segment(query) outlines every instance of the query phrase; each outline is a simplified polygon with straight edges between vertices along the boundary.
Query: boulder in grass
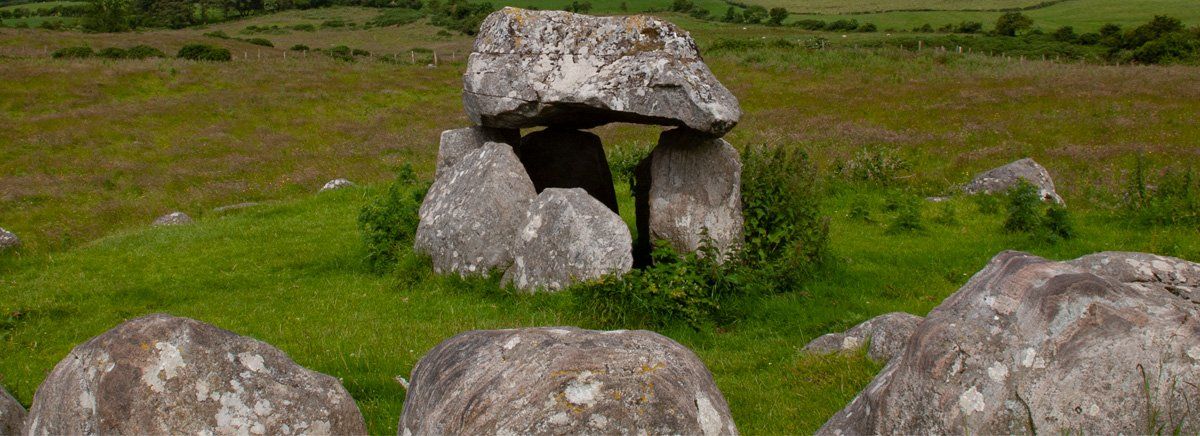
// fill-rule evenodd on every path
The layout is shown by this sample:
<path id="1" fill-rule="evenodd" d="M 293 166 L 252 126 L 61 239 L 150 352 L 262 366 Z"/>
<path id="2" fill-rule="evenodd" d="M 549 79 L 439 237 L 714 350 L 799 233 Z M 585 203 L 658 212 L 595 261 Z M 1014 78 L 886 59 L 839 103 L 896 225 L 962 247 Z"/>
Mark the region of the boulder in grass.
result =
<path id="1" fill-rule="evenodd" d="M 469 331 L 442 342 L 420 359 L 413 371 L 399 426 L 399 435 L 453 434 L 474 435 L 577 434 L 675 434 L 712 436 L 738 434 L 729 409 L 706 367 L 689 349 L 659 334 L 646 331 L 592 331 L 569 327 L 547 327 L 510 330 Z"/>
<path id="2" fill-rule="evenodd" d="M 1063 204 L 1063 198 L 1056 192 L 1054 183 L 1046 169 L 1030 158 L 1025 158 L 987 171 L 978 175 L 969 183 L 963 187 L 963 191 L 968 194 L 1000 194 L 1006 192 L 1016 187 L 1022 179 L 1033 185 L 1038 191 L 1039 197 L 1046 201 Z"/>
<path id="3" fill-rule="evenodd" d="M 194 222 L 192 218 L 185 213 L 176 211 L 160 217 L 155 220 L 152 224 L 154 226 L 177 226 L 190 224 Z"/>
<path id="4" fill-rule="evenodd" d="M 21 245 L 21 240 L 14 234 L 0 227 L 0 252 L 16 248 Z"/>
<path id="5" fill-rule="evenodd" d="M 366 433 L 365 424 L 356 404 L 337 379 L 300 367 L 281 351 L 265 343 L 186 318 L 157 314 L 131 320 L 78 346 L 54 368 L 37 391 L 26 421 L 26 435 L 160 434 L 269 434 L 273 435 L 312 434 L 352 435 Z"/>
<path id="6" fill-rule="evenodd" d="M 520 143 L 520 132 L 516 129 L 508 129 L 473 126 L 464 128 L 442 131 L 440 138 L 435 175 L 439 176 L 455 165 L 465 154 L 481 147 L 488 142 L 494 142 L 507 144 L 516 148 Z"/>
<path id="7" fill-rule="evenodd" d="M 23 428 L 26 415 L 26 411 L 20 403 L 14 398 L 2 387 L 0 387 L 0 436 L 15 436 L 22 433 Z"/>
<path id="8" fill-rule="evenodd" d="M 323 185 L 319 192 L 323 192 L 356 186 L 353 182 L 343 178 L 337 178 L 330 181 Z"/>
<path id="9" fill-rule="evenodd" d="M 903 350 L 905 344 L 923 318 L 903 312 L 893 312 L 870 319 L 842 333 L 830 333 L 817 338 L 805 346 L 806 351 L 823 354 L 852 351 L 868 346 L 868 357 L 877 361 L 887 361 Z"/>

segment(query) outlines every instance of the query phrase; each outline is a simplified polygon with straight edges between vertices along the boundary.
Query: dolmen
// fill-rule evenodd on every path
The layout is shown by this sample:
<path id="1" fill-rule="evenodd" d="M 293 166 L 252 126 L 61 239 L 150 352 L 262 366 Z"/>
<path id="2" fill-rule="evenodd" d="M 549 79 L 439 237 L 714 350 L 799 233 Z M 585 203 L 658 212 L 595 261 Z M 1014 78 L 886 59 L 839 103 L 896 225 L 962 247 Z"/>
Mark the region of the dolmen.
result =
<path id="1" fill-rule="evenodd" d="M 721 138 L 736 125 L 742 113 L 736 97 L 711 74 L 690 35 L 668 22 L 647 16 L 595 17 L 559 11 L 532 11 L 507 7 L 488 16 L 482 24 L 464 75 L 463 103 L 467 116 L 475 125 L 441 133 L 435 181 L 421 207 L 414 249 L 430 256 L 436 272 L 464 276 L 503 273 L 508 283 L 527 291 L 562 289 L 571 284 L 629 271 L 635 257 L 645 258 L 652 241 L 663 241 L 679 252 L 695 251 L 708 242 L 724 254 L 741 242 L 740 162 L 736 150 Z M 635 191 L 638 241 L 634 242 L 621 220 L 613 182 L 600 137 L 586 130 L 617 121 L 666 126 L 655 149 L 638 167 Z M 542 128 L 525 134 L 520 129 Z"/>

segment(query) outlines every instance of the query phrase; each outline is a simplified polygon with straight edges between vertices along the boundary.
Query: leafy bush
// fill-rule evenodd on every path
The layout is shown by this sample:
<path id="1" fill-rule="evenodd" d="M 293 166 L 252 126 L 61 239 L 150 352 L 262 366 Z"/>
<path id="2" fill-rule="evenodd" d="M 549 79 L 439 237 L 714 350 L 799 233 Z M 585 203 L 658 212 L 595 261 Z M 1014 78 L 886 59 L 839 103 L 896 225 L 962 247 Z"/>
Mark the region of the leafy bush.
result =
<path id="1" fill-rule="evenodd" d="M 639 144 L 631 146 L 615 148 L 607 157 L 608 165 L 614 181 L 626 181 L 631 188 L 635 183 L 635 171 L 638 164 L 650 154 L 652 147 L 648 145 Z"/>
<path id="2" fill-rule="evenodd" d="M 362 49 L 358 49 L 356 48 L 351 50 L 351 54 L 354 56 L 370 56 L 370 52 L 366 50 Z"/>
<path id="3" fill-rule="evenodd" d="M 216 38 L 221 39 L 230 39 L 230 36 L 224 32 L 220 30 L 209 32 L 203 34 L 204 36 Z"/>
<path id="4" fill-rule="evenodd" d="M 347 22 L 340 20 L 327 20 L 321 23 L 320 27 L 325 28 L 338 28 L 347 27 Z"/>
<path id="5" fill-rule="evenodd" d="M 367 252 L 365 261 L 372 270 L 380 273 L 388 271 L 396 264 L 399 252 L 412 244 L 419 221 L 418 211 L 430 184 L 418 180 L 411 166 L 407 164 L 399 170 L 395 181 L 390 184 L 384 193 L 362 208 L 358 218 L 358 224 Z"/>
<path id="6" fill-rule="evenodd" d="M 924 230 L 924 226 L 921 215 L 922 209 L 922 200 L 915 196 L 905 194 L 894 201 L 896 215 L 888 227 L 887 233 L 894 234 L 918 232 Z"/>
<path id="7" fill-rule="evenodd" d="M 165 58 L 167 54 L 156 48 L 145 45 L 138 45 L 128 48 L 125 54 L 127 59 L 145 59 L 154 57 L 159 58 Z"/>
<path id="8" fill-rule="evenodd" d="M 202 61 L 230 61 L 232 58 L 230 51 L 228 49 L 216 47 L 204 44 L 189 44 L 182 47 L 177 54 L 177 58 Z"/>
<path id="9" fill-rule="evenodd" d="M 1028 17 L 1018 12 L 1008 12 L 1000 16 L 995 25 L 995 32 L 1000 35 L 1007 36 L 1015 36 L 1017 32 L 1032 27 L 1033 21 Z"/>
<path id="10" fill-rule="evenodd" d="M 332 58 L 344 61 L 353 62 L 354 58 L 351 50 L 348 46 L 340 45 L 325 50 L 325 53 Z"/>
<path id="11" fill-rule="evenodd" d="M 307 45 L 301 44 L 295 44 L 297 45 L 293 45 L 290 49 L 292 51 L 309 51 L 310 49 Z"/>
<path id="12" fill-rule="evenodd" d="M 127 51 L 123 49 L 115 47 L 108 47 L 110 48 L 105 48 L 96 53 L 97 58 L 98 57 L 110 59 L 123 59 L 127 57 Z"/>
<path id="13" fill-rule="evenodd" d="M 1004 229 L 1011 232 L 1028 232 L 1037 229 L 1041 224 L 1040 214 L 1041 198 L 1036 187 L 1022 179 L 1008 194 L 1008 214 L 1004 222 Z"/>
<path id="14" fill-rule="evenodd" d="M 972 34 L 982 32 L 983 24 L 979 22 L 969 21 L 964 21 L 955 27 L 954 31 L 957 33 L 961 33 Z"/>
<path id="15" fill-rule="evenodd" d="M 824 28 L 829 31 L 853 31 L 858 29 L 859 25 L 858 21 L 854 19 L 847 20 L 845 19 L 841 19 L 828 23 Z"/>
<path id="16" fill-rule="evenodd" d="M 793 26 L 808 30 L 822 30 L 826 27 L 826 23 L 822 20 L 810 19 L 801 19 L 803 20 L 798 20 L 792 23 Z"/>
<path id="17" fill-rule="evenodd" d="M 857 28 L 857 31 L 867 33 L 874 32 L 878 31 L 876 25 L 872 23 L 864 23 Z"/>
<path id="18" fill-rule="evenodd" d="M 312 24 L 305 23 L 303 24 L 298 24 L 291 26 L 292 30 L 308 32 L 315 32 L 317 27 Z"/>
<path id="19" fill-rule="evenodd" d="M 243 41 L 256 45 L 270 47 L 274 47 L 273 43 L 267 39 L 261 38 L 250 38 L 248 39 L 244 39 Z"/>
<path id="20" fill-rule="evenodd" d="M 72 58 L 87 58 L 94 55 L 94 51 L 88 46 L 79 46 L 77 47 L 66 47 L 59 49 L 52 53 L 53 58 L 71 59 Z"/>

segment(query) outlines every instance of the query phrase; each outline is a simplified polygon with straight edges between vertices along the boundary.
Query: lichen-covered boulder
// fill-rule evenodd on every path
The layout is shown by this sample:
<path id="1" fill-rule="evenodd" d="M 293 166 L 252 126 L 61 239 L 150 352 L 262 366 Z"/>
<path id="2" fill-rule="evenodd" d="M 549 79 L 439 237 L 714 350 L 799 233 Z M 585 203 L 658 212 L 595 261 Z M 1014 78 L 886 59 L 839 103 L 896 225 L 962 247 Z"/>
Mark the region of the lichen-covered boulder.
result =
<path id="1" fill-rule="evenodd" d="M 618 212 L 618 205 L 611 172 L 599 137 L 589 132 L 556 127 L 552 127 L 531 133 L 522 138 L 518 154 L 538 193 L 548 188 L 581 188 L 614 212 Z"/>
<path id="2" fill-rule="evenodd" d="M 903 312 L 892 312 L 867 320 L 844 332 L 826 334 L 815 339 L 805 346 L 805 350 L 814 353 L 824 354 L 857 350 L 868 344 L 868 357 L 877 361 L 887 361 L 902 351 L 907 341 L 923 318 Z"/>
<path id="3" fill-rule="evenodd" d="M 1063 200 L 1055 190 L 1055 186 L 1047 170 L 1030 158 L 1024 158 L 979 174 L 969 183 L 963 186 L 963 191 L 968 194 L 996 194 L 1003 193 L 1017 186 L 1021 180 L 1027 181 L 1038 189 L 1039 197 L 1046 201 L 1063 204 Z"/>
<path id="4" fill-rule="evenodd" d="M 518 228 L 512 252 L 515 261 L 504 276 L 504 281 L 522 290 L 534 291 L 539 290 L 556 291 L 575 283 L 596 279 L 609 274 L 623 274 L 632 268 L 632 239 L 629 229 L 619 216 L 579 188 L 568 189 L 550 188 L 541 192 L 531 205 L 524 221 Z"/>
<path id="5" fill-rule="evenodd" d="M 26 412 L 22 405 L 14 398 L 0 385 L 0 436 L 15 436 L 20 435 L 23 429 Z"/>
<path id="6" fill-rule="evenodd" d="M 154 226 L 177 226 L 190 224 L 194 222 L 190 216 L 183 212 L 176 211 L 160 217 L 154 220 L 152 224 Z"/>
<path id="7" fill-rule="evenodd" d="M 444 341 L 419 360 L 414 369 L 399 426 L 400 435 L 455 434 L 469 435 L 586 434 L 648 434 L 727 435 L 738 434 L 726 403 L 705 366 L 689 349 L 659 334 L 647 331 L 589 331 L 566 326 L 509 330 L 469 331 Z"/>
<path id="8" fill-rule="evenodd" d="M 522 165 L 510 146 L 499 143 L 488 143 L 482 147 L 468 153 L 446 173 L 438 177 L 429 190 L 419 211 L 420 220 L 415 237 L 415 251 L 430 255 L 435 272 L 441 273 L 456 273 L 462 276 L 487 274 L 493 270 L 504 271 L 512 262 L 511 251 L 515 234 L 536 194 L 534 187 Z"/>
<path id="9" fill-rule="evenodd" d="M 347 179 L 343 178 L 337 178 L 330 181 L 323 185 L 319 192 L 323 192 L 356 186 L 354 183 Z"/>
<path id="10" fill-rule="evenodd" d="M 560 11 L 533 11 L 507 7 L 488 16 L 481 26 L 464 75 L 464 105 L 471 120 L 484 126 L 514 128 L 555 125 L 588 128 L 612 122 L 625 122 L 685 126 L 719 138 L 735 126 L 742 114 L 737 100 L 713 75 L 702 59 L 690 35 L 670 23 L 648 16 L 595 17 Z"/>
<path id="11" fill-rule="evenodd" d="M 658 145 L 637 169 L 636 205 L 638 209 L 639 249 L 645 250 L 653 241 L 662 240 L 668 242 L 675 251 L 682 253 L 695 251 L 700 247 L 706 233 L 719 253 L 726 254 L 742 242 L 743 217 L 741 210 L 741 164 L 737 151 L 725 140 L 709 138 L 687 129 L 674 129 L 661 134 Z"/>
<path id="12" fill-rule="evenodd" d="M 336 435 L 365 434 L 364 421 L 353 400 L 337 379 L 303 368 L 271 345 L 190 319 L 157 314 L 131 320 L 74 348 L 53 370 L 38 389 L 26 421 L 27 435 L 157 434 L 329 434 Z"/>
<path id="13" fill-rule="evenodd" d="M 19 247 L 21 243 L 20 239 L 14 234 L 0 227 L 0 252 L 1 252 Z"/>
<path id="14" fill-rule="evenodd" d="M 516 148 L 520 143 L 520 132 L 516 129 L 505 129 L 473 126 L 464 128 L 443 131 L 440 136 L 435 175 L 440 176 L 459 161 L 464 155 L 483 146 L 486 142 L 494 142 L 507 144 Z"/>
<path id="15" fill-rule="evenodd" d="M 926 317 L 903 349 L 849 405 L 824 424 L 819 434 L 1002 434 L 1025 433 L 1140 434 L 1166 432 L 1200 433 L 1200 414 L 1195 413 L 1196 386 L 1200 386 L 1200 265 L 1179 259 L 1138 253 L 1105 252 L 1066 262 L 1050 261 L 1024 253 L 1004 252 L 993 258 L 985 268 Z"/>

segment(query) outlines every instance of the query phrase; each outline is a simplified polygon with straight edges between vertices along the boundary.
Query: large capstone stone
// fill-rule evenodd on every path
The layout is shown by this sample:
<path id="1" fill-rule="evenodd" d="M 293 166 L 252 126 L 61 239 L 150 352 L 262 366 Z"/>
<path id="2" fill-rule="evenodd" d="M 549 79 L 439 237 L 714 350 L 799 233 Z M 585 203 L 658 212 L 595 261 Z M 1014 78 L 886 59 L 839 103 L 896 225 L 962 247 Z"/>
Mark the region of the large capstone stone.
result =
<path id="1" fill-rule="evenodd" d="M 855 351 L 867 345 L 867 356 L 877 361 L 887 361 L 902 351 L 909 338 L 923 318 L 903 312 L 893 312 L 867 320 L 842 333 L 830 333 L 817 338 L 805 346 L 805 350 L 813 353 L 824 354 Z"/>
<path id="2" fill-rule="evenodd" d="M 429 190 L 419 211 L 420 221 L 415 237 L 415 250 L 430 255 L 435 271 L 441 273 L 456 273 L 463 276 L 488 274 L 492 270 L 505 270 L 512 262 L 511 251 L 517 228 L 525 218 L 529 206 L 537 194 L 521 163 L 509 145 L 498 143 L 488 143 L 482 147 L 468 153 L 446 173 L 438 177 Z"/>
<path id="3" fill-rule="evenodd" d="M 969 183 L 963 187 L 963 191 L 968 194 L 1002 194 L 1014 188 L 1023 180 L 1037 188 L 1039 196 L 1042 200 L 1063 204 L 1063 200 L 1055 190 L 1055 186 L 1048 171 L 1038 163 L 1029 158 L 1024 158 L 979 174 Z"/>
<path id="4" fill-rule="evenodd" d="M 520 131 L 515 129 L 501 129 L 477 126 L 443 131 L 440 136 L 436 167 L 436 176 L 440 176 L 452 167 L 465 155 L 470 152 L 478 149 L 488 142 L 494 142 L 507 144 L 516 148 L 520 143 Z"/>
<path id="5" fill-rule="evenodd" d="M 0 387 L 0 436 L 15 436 L 21 434 L 23 428 L 26 415 L 26 411 L 20 403 L 14 398 L 2 387 Z"/>
<path id="6" fill-rule="evenodd" d="M 399 426 L 400 435 L 451 434 L 644 434 L 731 435 L 737 433 L 727 405 L 706 367 L 690 350 L 664 336 L 648 331 L 593 331 L 567 327 L 469 331 L 442 342 L 419 360 L 414 369 Z"/>
<path id="7" fill-rule="evenodd" d="M 548 188 L 581 188 L 614 212 L 618 212 L 618 205 L 612 177 L 600 138 L 592 133 L 571 129 L 552 127 L 547 129 L 531 133 L 522 138 L 519 152 L 519 156 L 536 189 L 539 193 Z"/>
<path id="8" fill-rule="evenodd" d="M 635 191 L 639 233 L 639 251 L 647 251 L 653 241 L 665 241 L 679 253 L 697 251 L 706 236 L 720 253 L 726 254 L 741 242 L 743 221 L 740 190 L 742 166 L 736 150 L 724 140 L 709 138 L 687 129 L 674 129 L 661 134 L 658 144 L 651 154 L 639 164 Z"/>
<path id="9" fill-rule="evenodd" d="M 484 20 L 470 56 L 464 78 L 464 105 L 471 120 L 484 126 L 514 128 L 554 125 L 588 128 L 612 122 L 685 126 L 719 138 L 734 127 L 742 114 L 737 100 L 713 75 L 702 59 L 690 35 L 670 23 L 648 16 L 595 17 L 559 11 L 532 11 L 507 7 L 490 15 Z"/>
<path id="10" fill-rule="evenodd" d="M 926 317 L 903 349 L 849 405 L 824 424 L 819 434 L 1006 434 L 1023 433 L 1142 434 L 1166 431 L 1189 434 L 1200 432 L 1200 414 L 1195 413 L 1200 374 L 1200 265 L 1179 259 L 1138 253 L 1104 252 L 1061 263 L 1019 252 L 1004 252 L 993 258 L 985 268 Z"/>
<path id="11" fill-rule="evenodd" d="M 365 434 L 365 425 L 357 406 L 337 379 L 300 367 L 281 351 L 265 343 L 186 318 L 157 314 L 131 320 L 78 346 L 54 368 L 37 391 L 26 422 L 28 435 L 167 434 Z"/>
<path id="12" fill-rule="evenodd" d="M 14 234 L 0 227 L 0 252 L 1 252 L 19 247 L 21 243 L 20 239 Z"/>
<path id="13" fill-rule="evenodd" d="M 524 290 L 559 290 L 574 283 L 596 279 L 609 274 L 623 274 L 632 268 L 632 240 L 629 229 L 619 216 L 579 188 L 570 189 L 550 188 L 541 192 L 530 207 L 524 222 L 519 226 L 513 249 L 514 262 L 504 276 L 504 281 Z"/>

